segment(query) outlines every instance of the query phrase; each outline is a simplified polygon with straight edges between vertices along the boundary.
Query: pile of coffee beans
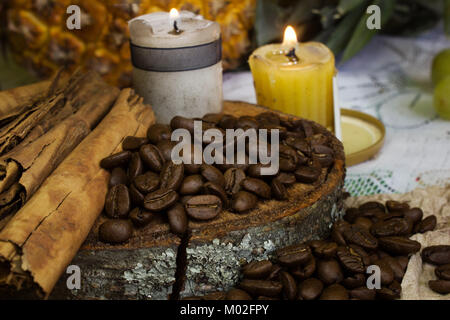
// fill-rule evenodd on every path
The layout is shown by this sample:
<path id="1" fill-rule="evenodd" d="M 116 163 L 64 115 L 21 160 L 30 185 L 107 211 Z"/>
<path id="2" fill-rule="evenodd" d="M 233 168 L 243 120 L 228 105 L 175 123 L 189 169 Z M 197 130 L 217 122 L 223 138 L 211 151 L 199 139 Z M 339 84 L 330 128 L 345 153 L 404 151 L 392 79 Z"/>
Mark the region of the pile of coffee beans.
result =
<path id="1" fill-rule="evenodd" d="M 384 204 L 379 202 L 366 202 L 358 208 L 351 208 L 347 210 L 343 220 L 336 221 L 332 227 L 330 238 L 323 240 L 314 240 L 280 249 L 276 252 L 274 260 L 253 261 L 243 266 L 241 271 L 242 279 L 236 287 L 226 292 L 218 292 L 202 297 L 191 297 L 186 299 L 220 299 L 235 300 L 258 299 L 264 300 L 275 299 L 300 300 L 346 300 L 350 299 L 365 300 L 372 300 L 376 299 L 391 300 L 400 298 L 402 280 L 411 255 L 421 250 L 420 242 L 408 239 L 413 233 L 431 231 L 436 227 L 436 217 L 432 215 L 422 220 L 423 214 L 421 208 L 410 208 L 408 204 L 394 201 L 388 201 Z M 422 254 L 426 256 L 425 261 L 441 264 L 449 264 L 450 254 L 449 246 L 426 248 Z M 431 284 L 442 292 L 448 290 L 450 266 L 445 265 L 437 269 L 436 274 L 443 279 Z M 373 273 L 368 266 L 379 266 L 381 288 L 370 289 L 366 284 Z"/>
<path id="2" fill-rule="evenodd" d="M 259 202 L 270 199 L 285 200 L 287 196 L 287 188 L 297 182 L 310 184 L 316 182 L 322 173 L 322 168 L 330 168 L 334 162 L 334 155 L 329 136 L 319 132 L 306 120 L 283 119 L 270 111 L 253 117 L 248 116 L 236 117 L 231 115 L 209 114 L 200 119 L 191 119 L 177 116 L 172 119 L 170 125 L 154 124 L 148 129 L 147 137 L 127 137 L 123 142 L 123 151 L 105 158 L 100 163 L 101 167 L 111 172 L 108 193 L 106 197 L 104 212 L 111 219 L 100 226 L 98 235 L 102 241 L 110 243 L 119 243 L 127 241 L 132 236 L 133 226 L 142 227 L 149 224 L 157 214 L 167 215 L 171 231 L 179 236 L 186 232 L 189 219 L 204 221 L 214 219 L 225 209 L 238 214 L 243 214 L 255 208 Z M 171 158 L 172 148 L 178 143 L 171 141 L 172 130 L 187 129 L 194 136 L 194 120 L 201 121 L 203 130 L 215 128 L 225 135 L 225 129 L 256 129 L 279 130 L 279 171 L 273 175 L 267 176 L 261 174 L 261 169 L 268 165 L 258 164 L 248 164 L 249 149 L 256 147 L 246 141 L 245 164 L 175 164 Z M 235 141 L 229 142 L 224 139 L 224 154 L 229 143 L 235 145 Z"/>
<path id="3" fill-rule="evenodd" d="M 421 254 L 423 262 L 429 263 L 437 266 L 435 269 L 435 274 L 438 279 L 436 280 L 430 280 L 428 284 L 430 288 L 435 292 L 442 294 L 450 294 L 450 245 L 437 245 L 435 246 L 430 246 L 423 249 Z"/>

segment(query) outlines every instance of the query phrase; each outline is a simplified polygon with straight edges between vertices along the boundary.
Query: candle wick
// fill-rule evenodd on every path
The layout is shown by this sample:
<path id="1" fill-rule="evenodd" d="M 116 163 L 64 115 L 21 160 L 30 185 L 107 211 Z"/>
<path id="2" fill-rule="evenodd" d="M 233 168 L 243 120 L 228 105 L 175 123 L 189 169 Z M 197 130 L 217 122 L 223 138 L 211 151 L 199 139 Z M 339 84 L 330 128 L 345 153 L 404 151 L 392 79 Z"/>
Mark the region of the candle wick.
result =
<path id="1" fill-rule="evenodd" d="M 286 54 L 286 58 L 287 56 L 291 62 L 295 62 L 299 61 L 299 58 L 297 57 L 295 48 L 293 48 Z"/>
<path id="2" fill-rule="evenodd" d="M 174 24 L 174 28 L 175 32 L 179 33 L 180 31 L 177 24 L 177 22 L 175 19 Z"/>

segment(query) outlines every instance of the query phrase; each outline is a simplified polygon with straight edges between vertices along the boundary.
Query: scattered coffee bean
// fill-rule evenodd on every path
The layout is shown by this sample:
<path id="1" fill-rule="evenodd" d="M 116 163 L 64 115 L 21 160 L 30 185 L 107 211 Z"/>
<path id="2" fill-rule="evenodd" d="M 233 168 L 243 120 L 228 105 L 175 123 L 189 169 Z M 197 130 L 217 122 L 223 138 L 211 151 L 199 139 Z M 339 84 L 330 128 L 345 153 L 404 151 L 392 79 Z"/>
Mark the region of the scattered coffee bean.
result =
<path id="1" fill-rule="evenodd" d="M 148 139 L 144 137 L 137 137 L 127 136 L 122 143 L 122 146 L 123 150 L 128 150 L 133 151 L 138 150 L 141 146 L 146 144 L 148 143 Z"/>
<path id="2" fill-rule="evenodd" d="M 108 216 L 112 218 L 126 218 L 130 210 L 130 198 L 129 194 L 128 189 L 124 184 L 120 184 L 112 187 L 108 192 L 106 196 L 105 205 L 105 211 Z"/>
<path id="3" fill-rule="evenodd" d="M 170 126 L 162 124 L 156 124 L 150 126 L 147 132 L 147 137 L 152 144 L 156 144 L 164 140 L 170 140 L 171 138 L 172 131 L 170 127 Z"/>
<path id="4" fill-rule="evenodd" d="M 436 216 L 432 215 L 430 215 L 421 221 L 417 224 L 414 231 L 417 233 L 424 233 L 429 231 L 433 231 L 435 229 L 437 222 Z"/>
<path id="5" fill-rule="evenodd" d="M 130 219 L 136 227 L 143 227 L 149 224 L 154 218 L 154 214 L 148 211 L 146 211 L 138 207 L 131 211 L 129 217 Z"/>
<path id="6" fill-rule="evenodd" d="M 312 183 L 316 181 L 319 177 L 321 173 L 319 169 L 311 167 L 301 166 L 294 173 L 297 181 L 303 183 Z"/>
<path id="7" fill-rule="evenodd" d="M 430 246 L 423 249 L 421 254 L 422 258 L 423 261 L 429 263 L 436 265 L 441 265 L 450 264 L 450 245 L 437 245 L 435 246 Z"/>
<path id="8" fill-rule="evenodd" d="M 194 195 L 200 192 L 202 187 L 203 187 L 203 179 L 201 175 L 191 175 L 186 177 L 185 177 L 180 187 L 179 192 L 182 195 Z"/>
<path id="9" fill-rule="evenodd" d="M 446 280 L 430 280 L 428 283 L 430 289 L 437 293 L 442 294 L 449 294 L 450 292 L 450 281 Z"/>
<path id="10" fill-rule="evenodd" d="M 137 176 L 134 180 L 134 184 L 137 189 L 143 194 L 147 194 L 156 190 L 159 186 L 160 181 L 159 180 L 159 175 L 150 171 L 148 171 L 148 172 L 142 175 Z"/>
<path id="11" fill-rule="evenodd" d="M 222 210 L 222 203 L 219 197 L 212 195 L 201 195 L 199 196 L 195 196 L 188 200 L 185 206 L 187 214 L 191 217 L 197 220 L 210 220 L 215 218 Z"/>
<path id="12" fill-rule="evenodd" d="M 168 189 L 160 189 L 145 196 L 143 206 L 146 209 L 153 212 L 159 212 L 165 210 L 169 208 L 176 203 L 178 199 L 178 195 L 175 191 Z"/>
<path id="13" fill-rule="evenodd" d="M 160 151 L 156 146 L 149 144 L 142 146 L 139 151 L 140 157 L 141 157 L 143 162 L 152 170 L 156 172 L 161 172 L 163 168 L 164 163 L 163 156 Z"/>
<path id="14" fill-rule="evenodd" d="M 238 213 L 244 213 L 249 211 L 255 208 L 258 200 L 256 196 L 251 193 L 244 191 L 239 191 L 238 193 L 233 196 L 231 206 L 234 211 Z"/>
<path id="15" fill-rule="evenodd" d="M 320 300 L 348 300 L 349 298 L 349 294 L 347 290 L 342 285 L 338 284 L 333 284 L 328 287 L 324 289 L 321 296 L 320 295 Z"/>
<path id="16" fill-rule="evenodd" d="M 116 167 L 119 167 L 123 165 L 126 165 L 130 159 L 132 154 L 130 151 L 123 151 L 112 155 L 105 158 L 100 162 L 100 166 L 105 169 L 112 169 Z"/>
<path id="17" fill-rule="evenodd" d="M 184 206 L 180 203 L 177 203 L 167 211 L 167 212 L 169 223 L 170 228 L 173 233 L 179 236 L 181 236 L 186 232 L 188 225 L 188 221 Z"/>
<path id="18" fill-rule="evenodd" d="M 253 261 L 245 265 L 242 269 L 242 273 L 246 278 L 253 279 L 263 279 L 267 277 L 271 273 L 273 264 L 268 260 L 264 260 L 260 261 Z"/>
<path id="19" fill-rule="evenodd" d="M 126 241 L 131 237 L 132 233 L 132 225 L 130 221 L 128 220 L 113 219 L 115 220 L 110 220 L 103 223 L 99 228 L 99 236 L 101 241 L 114 244 L 118 243 L 122 243 Z"/>
<path id="20" fill-rule="evenodd" d="M 396 236 L 391 237 L 383 237 L 378 239 L 381 248 L 393 254 L 402 255 L 406 255 L 420 251 L 421 246 L 419 242 L 402 237 Z"/>
<path id="21" fill-rule="evenodd" d="M 446 265 L 441 265 L 435 269 L 435 273 L 438 278 L 442 280 L 449 280 L 450 282 L 450 264 L 444 264 Z"/>
<path id="22" fill-rule="evenodd" d="M 116 185 L 121 184 L 126 185 L 128 182 L 128 178 L 126 172 L 121 167 L 117 167 L 113 169 L 110 176 L 109 184 L 109 188 L 111 188 Z"/>
<path id="23" fill-rule="evenodd" d="M 225 299 L 228 300 L 232 301 L 235 300 L 250 300 L 252 299 L 250 295 L 246 292 L 243 290 L 235 288 L 233 288 L 227 292 Z"/>
<path id="24" fill-rule="evenodd" d="M 310 278 L 301 282 L 298 289 L 300 297 L 305 300 L 312 300 L 316 299 L 321 295 L 323 288 L 324 287 L 322 282 L 316 278 Z"/>
<path id="25" fill-rule="evenodd" d="M 242 188 L 246 190 L 247 191 L 251 192 L 260 197 L 266 199 L 270 199 L 271 195 L 271 189 L 269 185 L 262 180 L 254 178 L 245 178 L 241 183 Z"/>
<path id="26" fill-rule="evenodd" d="M 317 263 L 317 275 L 320 280 L 325 284 L 329 285 L 334 283 L 338 283 L 342 281 L 343 279 L 343 275 L 342 270 L 338 262 L 334 259 L 329 259 L 327 260 L 319 260 Z"/>
<path id="27" fill-rule="evenodd" d="M 240 288 L 244 290 L 254 296 L 262 296 L 275 297 L 279 295 L 282 291 L 282 287 L 281 283 L 273 281 L 261 280 L 245 279 L 240 282 Z"/>

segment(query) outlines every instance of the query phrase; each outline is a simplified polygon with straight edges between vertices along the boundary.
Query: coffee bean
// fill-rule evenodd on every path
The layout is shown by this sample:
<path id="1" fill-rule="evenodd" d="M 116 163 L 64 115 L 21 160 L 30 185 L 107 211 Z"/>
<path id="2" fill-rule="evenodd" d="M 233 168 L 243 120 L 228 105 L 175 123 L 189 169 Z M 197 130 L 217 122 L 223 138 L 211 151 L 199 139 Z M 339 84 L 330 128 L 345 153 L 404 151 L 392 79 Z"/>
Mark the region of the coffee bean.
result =
<path id="1" fill-rule="evenodd" d="M 112 169 L 119 166 L 126 165 L 130 159 L 132 154 L 130 151 L 123 151 L 112 155 L 105 158 L 100 162 L 100 166 L 105 169 Z"/>
<path id="2" fill-rule="evenodd" d="M 295 300 L 297 296 L 297 286 L 296 282 L 292 276 L 287 272 L 286 271 L 282 271 L 281 273 L 280 271 L 280 281 L 283 287 L 283 293 L 284 297 L 288 300 Z"/>
<path id="3" fill-rule="evenodd" d="M 134 208 L 130 213 L 129 217 L 130 219 L 136 227 L 143 227 L 149 224 L 154 218 L 154 214 L 148 211 L 143 210 L 140 208 Z"/>
<path id="4" fill-rule="evenodd" d="M 311 254 L 311 258 L 305 263 L 304 264 L 290 269 L 291 274 L 295 277 L 300 280 L 303 280 L 312 276 L 316 269 L 316 259 Z"/>
<path id="5" fill-rule="evenodd" d="M 423 249 L 421 254 L 422 258 L 423 261 L 429 263 L 436 265 L 441 265 L 450 264 L 450 245 L 436 245 L 434 246 L 430 246 Z"/>
<path id="6" fill-rule="evenodd" d="M 407 203 L 390 200 L 388 201 L 386 201 L 386 207 L 389 212 L 393 212 L 397 211 L 404 212 L 410 209 L 409 205 Z"/>
<path id="7" fill-rule="evenodd" d="M 139 151 L 140 157 L 141 157 L 143 162 L 153 171 L 157 172 L 161 172 L 163 168 L 164 162 L 163 157 L 160 151 L 156 146 L 149 144 L 142 146 Z"/>
<path id="8" fill-rule="evenodd" d="M 291 185 L 295 183 L 296 181 L 295 175 L 292 173 L 281 172 L 273 179 L 275 179 L 285 185 Z"/>
<path id="9" fill-rule="evenodd" d="M 278 126 L 280 125 L 280 119 L 278 115 L 272 112 L 264 112 L 259 114 L 255 117 L 257 121 L 258 121 L 269 123 Z"/>
<path id="10" fill-rule="evenodd" d="M 410 220 L 412 224 L 415 224 L 421 221 L 423 216 L 423 211 L 419 208 L 411 208 L 411 209 L 404 211 L 403 214 L 406 219 Z"/>
<path id="11" fill-rule="evenodd" d="M 200 169 L 200 172 L 203 177 L 208 181 L 212 182 L 222 187 L 223 189 L 225 186 L 225 180 L 224 176 L 220 170 L 215 167 L 211 165 L 203 164 Z"/>
<path id="12" fill-rule="evenodd" d="M 207 113 L 209 114 L 205 114 L 202 118 L 203 121 L 208 122 L 214 124 L 219 124 L 220 120 L 222 119 L 223 115 L 218 113 Z"/>
<path id="13" fill-rule="evenodd" d="M 147 137 L 152 144 L 156 144 L 164 140 L 170 140 L 171 138 L 172 131 L 169 125 L 159 124 L 157 123 L 150 126 L 147 132 Z"/>
<path id="14" fill-rule="evenodd" d="M 349 244 L 348 247 L 355 253 L 361 257 L 362 261 L 365 266 L 369 265 L 371 262 L 369 254 L 361 247 L 357 245 L 353 244 Z"/>
<path id="15" fill-rule="evenodd" d="M 360 246 L 364 248 L 370 249 L 374 249 L 378 247 L 378 242 L 376 238 L 372 236 L 368 230 L 359 226 L 355 225 L 351 225 L 343 231 L 343 235 L 346 241 Z"/>
<path id="16" fill-rule="evenodd" d="M 366 284 L 366 280 L 364 274 L 359 273 L 355 274 L 354 274 L 347 277 L 340 283 L 346 287 L 346 288 L 351 289 L 357 288 L 365 285 Z"/>
<path id="17" fill-rule="evenodd" d="M 160 153 L 162 157 L 165 162 L 170 161 L 172 161 L 172 154 L 171 156 L 172 150 L 177 143 L 173 141 L 167 140 L 161 140 L 156 146 L 160 152 Z"/>
<path id="18" fill-rule="evenodd" d="M 406 255 L 420 251 L 421 246 L 419 242 L 402 237 L 396 236 L 392 236 L 390 237 L 383 237 L 378 239 L 381 248 L 393 254 L 400 255 Z"/>
<path id="19" fill-rule="evenodd" d="M 421 221 L 415 226 L 414 231 L 417 233 L 426 233 L 424 232 L 432 231 L 436 228 L 437 220 L 435 215 L 430 215 Z"/>
<path id="20" fill-rule="evenodd" d="M 394 279 L 400 282 L 402 281 L 405 271 L 402 266 L 396 258 L 389 256 L 385 256 L 387 257 L 383 257 L 381 260 L 385 261 L 390 267 L 392 270 L 394 275 Z"/>
<path id="21" fill-rule="evenodd" d="M 357 254 L 353 249 L 349 247 L 345 247 L 341 246 L 337 250 L 336 254 L 339 260 L 345 269 L 351 272 L 356 273 L 364 273 L 365 271 L 364 263 L 363 262 L 362 257 Z"/>
<path id="22" fill-rule="evenodd" d="M 350 227 L 350 224 L 343 220 L 337 220 L 333 225 L 331 229 L 331 237 L 335 243 L 336 242 L 338 245 L 342 245 L 344 246 L 347 244 L 343 234 L 344 231 Z"/>
<path id="23" fill-rule="evenodd" d="M 251 296 L 246 292 L 243 290 L 235 288 L 233 288 L 227 292 L 225 299 L 228 300 L 232 301 L 237 300 L 252 300 Z"/>
<path id="24" fill-rule="evenodd" d="M 393 281 L 388 287 L 382 287 L 381 289 L 377 290 L 376 289 L 376 294 L 377 298 L 384 300 L 393 300 L 398 299 L 400 298 L 401 290 L 401 285 L 397 281 Z"/>
<path id="25" fill-rule="evenodd" d="M 333 284 L 328 287 L 324 289 L 321 296 L 320 295 L 320 300 L 347 300 L 349 299 L 349 295 L 347 290 L 342 285 L 338 284 Z"/>
<path id="26" fill-rule="evenodd" d="M 374 289 L 370 289 L 366 287 L 360 287 L 353 289 L 349 292 L 351 298 L 355 298 L 359 300 L 374 300 L 376 296 L 376 290 Z"/>
<path id="27" fill-rule="evenodd" d="M 188 220 L 184 207 L 181 203 L 177 203 L 172 207 L 167 211 L 167 212 L 169 223 L 170 228 L 173 233 L 179 236 L 181 236 L 186 232 L 188 224 Z"/>
<path id="28" fill-rule="evenodd" d="M 294 149 L 286 145 L 279 145 L 279 167 L 281 171 L 283 171 L 290 172 L 295 170 L 297 165 L 299 161 L 297 153 Z"/>
<path id="29" fill-rule="evenodd" d="M 187 214 L 191 217 L 198 220 L 210 220 L 215 218 L 222 210 L 222 204 L 221 200 L 217 196 L 211 195 L 202 195 L 198 196 L 194 196 L 187 202 L 185 206 Z"/>
<path id="30" fill-rule="evenodd" d="M 130 209 L 130 199 L 128 189 L 124 184 L 120 184 L 112 187 L 108 192 L 106 196 L 105 205 L 105 211 L 108 216 L 112 218 L 123 218 L 127 217 Z"/>
<path id="31" fill-rule="evenodd" d="M 234 129 L 237 120 L 234 116 L 230 115 L 223 115 L 223 116 L 219 122 L 219 127 L 221 127 L 223 129 Z"/>
<path id="32" fill-rule="evenodd" d="M 237 194 L 233 195 L 231 206 L 234 211 L 240 213 L 244 213 L 255 208 L 257 205 L 258 200 L 256 196 L 251 193 L 244 191 L 239 191 Z"/>
<path id="33" fill-rule="evenodd" d="M 450 281 L 446 280 L 430 280 L 428 283 L 430 289 L 437 293 L 442 294 L 449 294 L 450 292 Z"/>
<path id="34" fill-rule="evenodd" d="M 354 223 L 355 220 L 359 217 L 360 217 L 360 210 L 357 208 L 348 208 L 344 217 L 344 220 L 350 223 Z"/>
<path id="35" fill-rule="evenodd" d="M 409 258 L 406 256 L 400 256 L 396 257 L 396 259 L 397 261 L 401 267 L 403 272 L 405 272 L 407 268 L 409 262 Z"/>
<path id="36" fill-rule="evenodd" d="M 322 282 L 318 279 L 314 278 L 310 278 L 301 282 L 298 289 L 299 296 L 300 296 L 305 300 L 312 300 L 316 299 L 321 295 L 323 288 L 324 287 Z"/>
<path id="37" fill-rule="evenodd" d="M 113 169 L 110 176 L 109 185 L 108 183 L 109 188 L 111 188 L 116 185 L 120 184 L 127 185 L 128 181 L 128 178 L 126 172 L 121 167 L 117 167 Z"/>
<path id="38" fill-rule="evenodd" d="M 160 187 L 163 189 L 167 189 L 177 191 L 183 181 L 184 175 L 184 168 L 183 164 L 175 164 L 169 160 L 165 164 L 161 172 L 160 177 Z"/>
<path id="39" fill-rule="evenodd" d="M 171 126 L 172 130 L 181 129 L 185 129 L 189 131 L 192 135 L 194 132 L 194 119 L 191 119 L 179 116 L 175 116 L 171 121 L 170 124 L 170 128 Z"/>
<path id="40" fill-rule="evenodd" d="M 310 260 L 312 256 L 311 250 L 308 245 L 302 244 L 297 245 L 293 245 L 280 249 L 276 251 L 277 257 L 280 264 L 287 267 L 295 267 L 304 264 Z"/>
<path id="41" fill-rule="evenodd" d="M 130 181 L 133 181 L 135 177 L 142 174 L 143 170 L 143 163 L 138 153 L 136 152 L 132 154 L 130 162 L 128 166 L 128 177 Z"/>
<path id="42" fill-rule="evenodd" d="M 379 221 L 373 225 L 371 229 L 371 233 L 377 237 L 394 236 L 408 235 L 411 231 L 412 226 L 407 219 L 399 218 L 394 218 L 392 219 Z"/>
<path id="43" fill-rule="evenodd" d="M 271 193 L 274 197 L 276 199 L 281 201 L 287 199 L 288 196 L 286 188 L 279 180 L 275 179 L 273 179 L 271 183 Z"/>
<path id="44" fill-rule="evenodd" d="M 303 139 L 296 137 L 288 136 L 285 140 L 286 145 L 287 145 L 299 151 L 303 154 L 307 156 L 311 155 L 311 148 L 309 144 Z"/>
<path id="45" fill-rule="evenodd" d="M 260 261 L 253 261 L 245 265 L 242 269 L 242 273 L 246 278 L 253 279 L 263 279 L 270 275 L 272 268 L 273 264 L 268 260 L 264 260 Z"/>
<path id="46" fill-rule="evenodd" d="M 246 177 L 245 173 L 243 170 L 236 168 L 231 168 L 227 170 L 226 170 L 224 174 L 225 184 L 225 190 L 229 195 L 233 195 L 237 193 L 241 190 L 241 183 Z"/>
<path id="47" fill-rule="evenodd" d="M 313 249 L 314 254 L 321 258 L 333 258 L 337 250 L 338 246 L 335 242 L 330 242 L 322 240 L 314 240 L 309 242 L 309 246 Z"/>
<path id="48" fill-rule="evenodd" d="M 361 227 L 366 229 L 367 230 L 371 230 L 373 223 L 371 219 L 364 217 L 358 217 L 354 220 L 354 224 Z"/>
<path id="49" fill-rule="evenodd" d="M 278 172 L 268 175 L 264 175 L 262 171 L 263 168 L 269 168 L 270 166 L 270 164 L 263 164 L 257 163 L 259 164 L 251 164 L 248 168 L 247 172 L 248 176 L 255 178 L 262 178 L 260 179 L 269 178 L 275 176 L 279 173 Z"/>
<path id="50" fill-rule="evenodd" d="M 128 220 L 122 220 L 116 219 L 114 220 L 110 220 L 103 223 L 99 228 L 99 237 L 101 241 L 114 244 L 118 243 L 122 243 L 126 241 L 131 237 L 132 233 L 132 223 Z"/>
<path id="51" fill-rule="evenodd" d="M 220 198 L 222 202 L 222 207 L 227 208 L 229 204 L 229 202 L 225 190 L 220 186 L 219 185 L 212 182 L 208 182 L 203 185 L 203 193 L 207 195 L 214 195 Z"/>
<path id="52" fill-rule="evenodd" d="M 131 184 L 129 188 L 129 192 L 131 203 L 136 206 L 140 206 L 143 204 L 144 200 L 144 195 L 133 185 L 135 184 Z"/>
<path id="53" fill-rule="evenodd" d="M 179 201 L 180 201 L 181 204 L 186 205 L 186 203 L 195 195 L 188 195 L 181 197 Z"/>
<path id="54" fill-rule="evenodd" d="M 242 188 L 247 191 L 251 192 L 262 198 L 266 199 L 270 199 L 271 193 L 271 189 L 269 185 L 262 180 L 254 178 L 245 178 L 241 183 Z"/>
<path id="55" fill-rule="evenodd" d="M 169 208 L 176 203 L 178 199 L 178 195 L 175 191 L 168 189 L 160 189 L 145 196 L 143 205 L 145 209 L 154 212 L 159 212 L 165 210 Z"/>
<path id="56" fill-rule="evenodd" d="M 159 175 L 155 174 L 154 172 L 148 171 L 148 172 L 142 175 L 137 176 L 134 180 L 134 184 L 138 190 L 142 193 L 146 194 L 155 191 L 158 187 L 160 182 L 159 179 Z"/>
<path id="57" fill-rule="evenodd" d="M 248 116 L 242 116 L 238 118 L 235 124 L 235 128 L 241 128 L 245 130 L 250 129 L 254 129 L 258 130 L 259 126 L 257 121 L 252 117 Z"/>
<path id="58" fill-rule="evenodd" d="M 321 175 L 321 171 L 316 168 L 303 166 L 301 166 L 297 168 L 297 169 L 294 173 L 296 178 L 298 182 L 305 183 L 312 183 L 316 181 L 319 177 Z"/>
<path id="59" fill-rule="evenodd" d="M 330 259 L 326 260 L 319 260 L 317 263 L 317 274 L 320 280 L 325 284 L 329 285 L 335 283 L 341 282 L 343 279 L 343 274 L 340 266 L 338 262 L 334 259 Z"/>
<path id="60" fill-rule="evenodd" d="M 122 143 L 122 146 L 123 150 L 128 150 L 132 151 L 137 150 L 143 145 L 148 143 L 148 139 L 144 137 L 143 138 L 137 137 L 127 136 Z"/>
<path id="61" fill-rule="evenodd" d="M 317 161 L 320 165 L 323 168 L 327 168 L 334 164 L 334 160 L 333 156 L 329 154 L 325 154 L 313 153 L 312 156 L 313 161 Z"/>
<path id="62" fill-rule="evenodd" d="M 241 281 L 239 287 L 254 296 L 261 296 L 275 297 L 279 295 L 282 291 L 282 287 L 281 283 L 273 281 L 261 280 L 245 279 Z"/>
<path id="63" fill-rule="evenodd" d="M 450 264 L 446 264 L 440 266 L 435 269 L 435 273 L 438 278 L 442 280 L 450 280 Z"/>
<path id="64" fill-rule="evenodd" d="M 384 212 L 385 211 L 385 207 L 382 203 L 374 201 L 369 201 L 371 202 L 367 202 L 361 205 L 359 208 L 360 211 L 366 211 L 376 209 L 378 209 Z"/>
<path id="65" fill-rule="evenodd" d="M 182 195 L 193 195 L 198 193 L 201 191 L 203 184 L 203 179 L 201 175 L 192 175 L 184 178 L 183 182 L 182 182 L 180 187 L 179 192 Z"/>
<path id="66" fill-rule="evenodd" d="M 378 266 L 380 270 L 380 279 L 381 283 L 384 287 L 388 285 L 394 281 L 394 273 L 389 263 L 384 259 L 380 259 L 373 264 L 377 266 Z"/>

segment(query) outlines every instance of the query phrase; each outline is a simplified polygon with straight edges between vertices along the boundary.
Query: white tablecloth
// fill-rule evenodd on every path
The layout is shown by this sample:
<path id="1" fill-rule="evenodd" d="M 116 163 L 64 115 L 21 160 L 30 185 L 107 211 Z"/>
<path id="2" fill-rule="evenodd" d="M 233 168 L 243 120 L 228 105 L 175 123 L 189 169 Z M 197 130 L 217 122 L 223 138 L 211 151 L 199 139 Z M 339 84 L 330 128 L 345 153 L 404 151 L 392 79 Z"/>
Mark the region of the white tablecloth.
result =
<path id="1" fill-rule="evenodd" d="M 352 195 L 366 195 L 382 193 L 404 193 L 416 188 L 437 185 L 443 186 L 450 183 L 450 121 L 445 121 L 439 118 L 432 105 L 433 93 L 430 78 L 431 62 L 435 54 L 445 48 L 450 48 L 450 40 L 442 33 L 442 26 L 415 38 L 405 38 L 378 36 L 358 55 L 343 65 L 338 65 L 338 77 L 339 95 L 341 107 L 363 111 L 380 119 L 386 127 L 386 139 L 384 147 L 375 158 L 364 163 L 348 168 L 346 188 Z M 228 100 L 238 100 L 256 103 L 251 73 L 246 72 L 224 74 L 224 97 Z"/>

